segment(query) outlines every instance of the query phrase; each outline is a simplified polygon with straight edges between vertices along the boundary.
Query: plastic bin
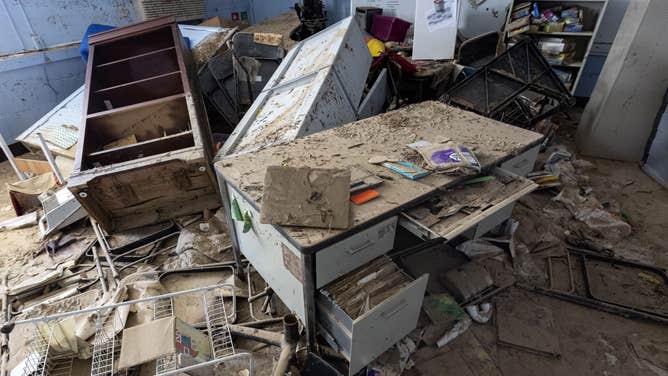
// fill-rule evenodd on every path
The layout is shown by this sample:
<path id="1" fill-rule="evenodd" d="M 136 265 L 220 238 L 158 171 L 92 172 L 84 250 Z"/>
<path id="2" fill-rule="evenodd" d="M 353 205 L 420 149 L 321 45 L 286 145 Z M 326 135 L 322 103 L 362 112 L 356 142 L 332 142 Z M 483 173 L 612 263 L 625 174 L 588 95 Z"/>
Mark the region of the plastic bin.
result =
<path id="1" fill-rule="evenodd" d="M 374 14 L 371 29 L 371 34 L 375 37 L 383 41 L 388 41 L 403 42 L 407 31 L 411 25 L 411 23 L 396 17 Z"/>

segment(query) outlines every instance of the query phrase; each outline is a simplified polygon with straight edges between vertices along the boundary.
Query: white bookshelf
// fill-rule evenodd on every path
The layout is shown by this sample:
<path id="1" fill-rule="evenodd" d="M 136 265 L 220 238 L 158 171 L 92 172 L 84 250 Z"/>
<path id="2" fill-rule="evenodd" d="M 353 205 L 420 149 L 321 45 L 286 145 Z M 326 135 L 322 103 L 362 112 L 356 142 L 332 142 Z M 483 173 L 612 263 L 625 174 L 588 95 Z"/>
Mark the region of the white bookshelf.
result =
<path id="1" fill-rule="evenodd" d="M 573 60 L 566 63 L 550 64 L 556 69 L 572 73 L 572 84 L 569 91 L 573 94 L 576 90 L 580 81 L 582 71 L 586 64 L 588 57 L 607 5 L 607 0 L 573 0 L 569 1 L 551 0 L 534 0 L 530 3 L 537 3 L 541 11 L 544 9 L 559 6 L 566 8 L 573 7 L 578 7 L 583 9 L 583 31 L 579 32 L 556 32 L 528 31 L 512 37 L 508 37 L 508 30 L 505 30 L 505 40 L 507 44 L 514 39 L 524 36 L 527 36 L 537 41 L 541 39 L 550 37 L 555 38 L 572 38 L 575 44 L 575 55 Z M 513 0 L 508 13 L 506 21 L 506 25 L 510 24 L 512 11 L 516 5 L 528 2 L 525 0 Z"/>

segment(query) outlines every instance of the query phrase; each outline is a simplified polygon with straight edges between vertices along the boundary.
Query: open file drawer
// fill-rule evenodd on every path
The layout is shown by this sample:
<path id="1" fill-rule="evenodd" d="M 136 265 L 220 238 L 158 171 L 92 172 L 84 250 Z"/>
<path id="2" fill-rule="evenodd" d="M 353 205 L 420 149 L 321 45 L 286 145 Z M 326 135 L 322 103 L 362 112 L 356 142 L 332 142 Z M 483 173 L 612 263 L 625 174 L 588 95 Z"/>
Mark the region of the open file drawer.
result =
<path id="1" fill-rule="evenodd" d="M 400 214 L 399 224 L 417 236 L 425 240 L 439 238 L 450 240 L 460 235 L 465 235 L 470 238 L 475 238 L 481 236 L 510 217 L 515 202 L 538 187 L 535 183 L 525 178 L 500 168 L 496 168 L 491 171 L 492 180 L 469 184 L 464 184 L 440 194 Z"/>
<path id="2" fill-rule="evenodd" d="M 428 273 L 414 281 L 387 257 L 382 256 L 334 281 L 318 291 L 316 299 L 319 329 L 330 345 L 341 352 L 349 361 L 349 375 L 353 375 L 409 333 L 416 327 L 428 279 Z"/>

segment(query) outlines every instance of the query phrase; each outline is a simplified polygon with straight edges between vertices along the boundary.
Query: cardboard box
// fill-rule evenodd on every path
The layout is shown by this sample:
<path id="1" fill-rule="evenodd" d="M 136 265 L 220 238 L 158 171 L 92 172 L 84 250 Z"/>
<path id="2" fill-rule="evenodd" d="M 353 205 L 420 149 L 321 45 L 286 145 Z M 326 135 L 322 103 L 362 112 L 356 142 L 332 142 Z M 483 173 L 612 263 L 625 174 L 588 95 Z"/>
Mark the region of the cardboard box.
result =
<path id="1" fill-rule="evenodd" d="M 125 329 L 122 336 L 121 350 L 118 368 L 124 369 L 152 361 L 169 354 L 179 354 L 177 367 L 182 367 L 181 363 L 188 365 L 211 360 L 213 356 L 209 336 L 199 330 L 174 317 L 166 317 L 149 323 Z"/>
<path id="2" fill-rule="evenodd" d="M 215 16 L 204 21 L 199 24 L 199 26 L 215 27 L 228 28 L 239 27 L 239 30 L 249 26 L 248 21 L 235 21 L 223 18 L 219 16 Z"/>
<path id="3" fill-rule="evenodd" d="M 541 52 L 549 54 L 557 54 L 561 53 L 570 52 L 575 49 L 575 44 L 572 40 L 564 38 L 545 38 L 538 41 L 538 46 Z"/>

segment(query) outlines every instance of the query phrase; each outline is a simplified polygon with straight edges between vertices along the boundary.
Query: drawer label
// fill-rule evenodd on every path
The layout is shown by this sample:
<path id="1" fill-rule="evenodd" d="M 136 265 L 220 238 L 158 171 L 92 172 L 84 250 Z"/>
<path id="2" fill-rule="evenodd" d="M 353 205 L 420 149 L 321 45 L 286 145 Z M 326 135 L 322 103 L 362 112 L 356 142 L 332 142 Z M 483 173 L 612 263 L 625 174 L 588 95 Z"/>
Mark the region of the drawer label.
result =
<path id="1" fill-rule="evenodd" d="M 303 271 L 301 259 L 298 255 L 294 254 L 285 244 L 281 243 L 282 252 L 283 258 L 283 263 L 286 269 L 296 278 L 303 283 Z"/>

